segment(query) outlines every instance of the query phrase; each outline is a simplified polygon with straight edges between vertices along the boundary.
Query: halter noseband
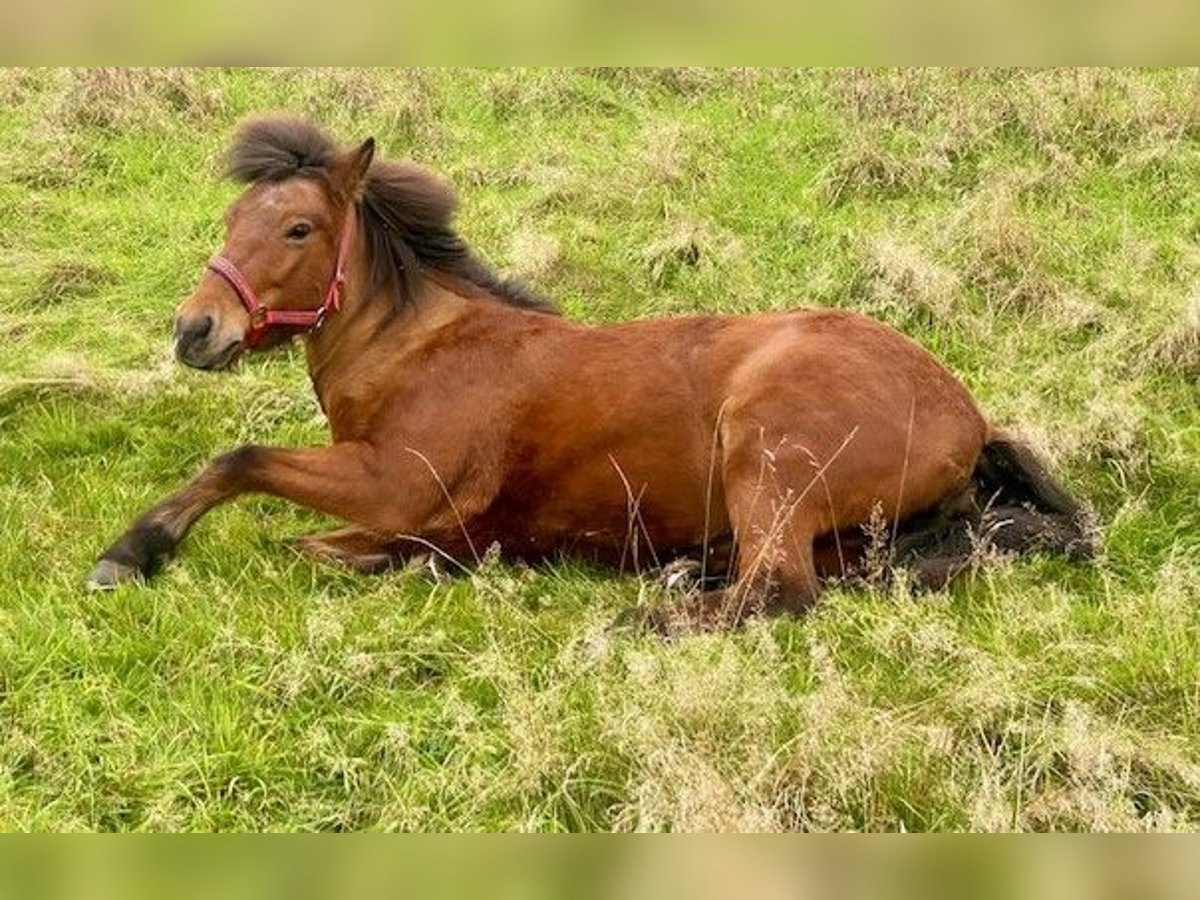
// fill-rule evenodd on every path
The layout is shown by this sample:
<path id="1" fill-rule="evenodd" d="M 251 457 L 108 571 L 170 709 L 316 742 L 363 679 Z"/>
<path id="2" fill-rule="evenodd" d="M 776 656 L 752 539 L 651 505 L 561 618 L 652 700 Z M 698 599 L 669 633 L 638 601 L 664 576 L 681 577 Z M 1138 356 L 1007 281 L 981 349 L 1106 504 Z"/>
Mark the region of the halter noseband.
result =
<path id="1" fill-rule="evenodd" d="M 320 306 L 314 309 L 288 310 L 269 309 L 262 302 L 236 265 L 225 256 L 217 255 L 207 263 L 207 269 L 222 277 L 234 291 L 250 316 L 251 326 L 244 339 L 247 347 L 254 348 L 262 341 L 268 330 L 274 327 L 293 329 L 298 333 L 312 331 L 320 327 L 327 315 L 340 309 L 346 280 L 346 267 L 357 221 L 357 205 L 353 203 L 347 212 L 340 238 L 334 273 Z"/>

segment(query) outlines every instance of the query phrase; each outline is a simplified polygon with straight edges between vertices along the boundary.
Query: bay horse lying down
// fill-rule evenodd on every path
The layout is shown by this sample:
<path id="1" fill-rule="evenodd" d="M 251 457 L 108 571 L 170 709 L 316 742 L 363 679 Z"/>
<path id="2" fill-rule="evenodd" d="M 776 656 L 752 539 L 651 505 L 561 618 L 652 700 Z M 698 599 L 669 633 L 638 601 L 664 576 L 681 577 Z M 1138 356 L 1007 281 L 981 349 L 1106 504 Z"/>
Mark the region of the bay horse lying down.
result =
<path id="1" fill-rule="evenodd" d="M 848 311 L 812 310 L 745 316 L 686 316 L 591 327 L 559 317 L 551 304 L 498 277 L 474 256 L 450 225 L 456 197 L 442 181 L 415 165 L 374 160 L 374 140 L 344 152 L 316 127 L 297 119 L 267 118 L 244 123 L 228 156 L 228 174 L 249 186 L 226 214 L 226 244 L 175 318 L 175 348 L 181 362 L 205 370 L 224 369 L 247 350 L 270 348 L 303 333 L 310 378 L 333 433 L 331 447 L 287 449 L 248 445 L 219 456 L 183 489 L 149 509 L 102 555 L 88 582 L 99 589 L 150 576 L 201 516 L 219 503 L 252 492 L 274 495 L 346 521 L 346 528 L 301 540 L 301 549 L 364 570 L 382 569 L 429 550 L 462 563 L 497 542 L 506 558 L 530 561 L 566 554 L 637 569 L 682 556 L 699 557 L 706 576 L 726 574 L 729 586 L 700 593 L 647 614 L 656 627 L 721 627 L 753 615 L 801 612 L 816 600 L 820 577 L 846 573 L 865 553 L 864 524 L 883 515 L 898 558 L 920 583 L 939 586 L 967 565 L 978 532 L 1010 550 L 1042 549 L 1086 557 L 1093 548 L 1078 507 L 1025 448 L 992 428 L 961 383 L 921 347 L 881 323 Z"/>

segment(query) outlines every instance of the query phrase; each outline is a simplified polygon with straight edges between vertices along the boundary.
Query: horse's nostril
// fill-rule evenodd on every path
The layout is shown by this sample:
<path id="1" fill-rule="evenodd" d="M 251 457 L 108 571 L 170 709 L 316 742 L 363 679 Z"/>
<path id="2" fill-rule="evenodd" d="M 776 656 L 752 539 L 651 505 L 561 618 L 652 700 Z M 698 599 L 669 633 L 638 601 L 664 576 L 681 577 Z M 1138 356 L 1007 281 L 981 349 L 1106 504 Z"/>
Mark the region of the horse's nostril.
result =
<path id="1" fill-rule="evenodd" d="M 201 341 L 208 337 L 214 326 L 214 319 L 210 314 L 190 319 L 176 316 L 174 326 L 174 331 L 177 341 L 182 344 L 190 344 Z"/>

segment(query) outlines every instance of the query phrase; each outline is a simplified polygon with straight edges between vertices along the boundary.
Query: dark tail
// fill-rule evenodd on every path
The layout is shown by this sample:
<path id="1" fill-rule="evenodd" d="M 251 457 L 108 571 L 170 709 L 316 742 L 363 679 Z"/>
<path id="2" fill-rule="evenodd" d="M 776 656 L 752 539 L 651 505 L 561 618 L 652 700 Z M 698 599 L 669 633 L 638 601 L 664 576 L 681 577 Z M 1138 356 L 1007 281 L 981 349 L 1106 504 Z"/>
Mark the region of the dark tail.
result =
<path id="1" fill-rule="evenodd" d="M 1062 554 L 1079 561 L 1093 558 L 1098 550 L 1097 532 L 1091 514 L 1058 483 L 1028 446 L 998 432 L 985 445 L 975 468 L 973 491 L 936 509 L 902 523 L 893 549 L 895 561 L 909 570 L 914 588 L 938 589 L 975 564 L 980 544 L 1015 553 L 1043 551 Z"/>
<path id="2" fill-rule="evenodd" d="M 979 502 L 984 505 L 982 524 L 992 543 L 999 548 L 1016 552 L 1038 550 L 1062 553 L 1073 559 L 1089 559 L 1095 556 L 1098 546 L 1095 528 L 1087 512 L 1050 474 L 1028 446 L 1002 433 L 997 433 L 985 446 L 976 467 L 975 479 L 980 489 Z"/>

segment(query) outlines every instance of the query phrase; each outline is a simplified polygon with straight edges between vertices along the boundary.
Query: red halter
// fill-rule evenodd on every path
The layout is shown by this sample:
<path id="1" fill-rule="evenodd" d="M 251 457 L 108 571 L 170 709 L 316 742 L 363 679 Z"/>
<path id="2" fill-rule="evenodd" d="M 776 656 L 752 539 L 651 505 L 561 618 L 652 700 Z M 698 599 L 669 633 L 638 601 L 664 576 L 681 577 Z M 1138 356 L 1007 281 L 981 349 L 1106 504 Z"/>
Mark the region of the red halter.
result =
<path id="1" fill-rule="evenodd" d="M 292 310 L 278 310 L 265 307 L 235 264 L 226 257 L 218 255 L 208 262 L 207 268 L 220 276 L 231 286 L 250 316 L 251 326 L 244 339 L 246 347 L 253 348 L 260 343 L 271 327 L 294 329 L 297 333 L 311 331 L 320 327 L 327 314 L 340 309 L 346 277 L 346 267 L 357 221 L 357 207 L 353 204 L 347 212 L 340 238 L 334 273 L 321 304 L 314 309 Z"/>

